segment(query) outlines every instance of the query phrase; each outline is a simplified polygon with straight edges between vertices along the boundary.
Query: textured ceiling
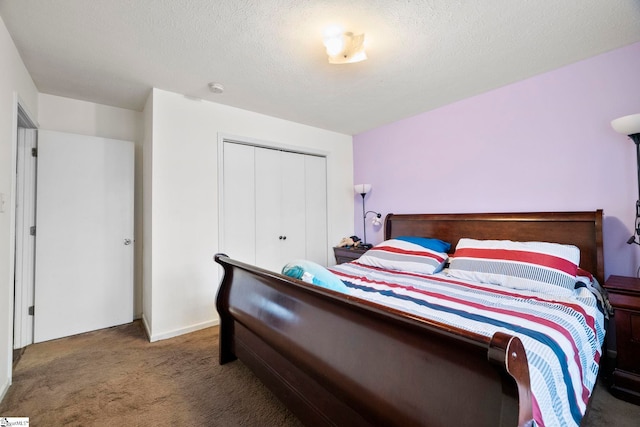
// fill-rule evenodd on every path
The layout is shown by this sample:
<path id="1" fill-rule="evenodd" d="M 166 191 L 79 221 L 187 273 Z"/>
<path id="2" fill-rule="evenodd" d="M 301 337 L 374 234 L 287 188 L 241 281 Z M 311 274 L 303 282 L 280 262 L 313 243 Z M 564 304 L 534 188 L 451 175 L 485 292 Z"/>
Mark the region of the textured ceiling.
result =
<path id="1" fill-rule="evenodd" d="M 474 0 L 360 0 L 342 1 L 258 0 L 0 0 L 0 14 L 40 92 L 141 111 L 152 86 L 163 89 L 352 135 L 623 46 L 640 41 L 640 2 L 636 0 Z M 366 32 L 368 60 L 357 64 L 329 65 L 321 40 L 324 27 L 336 23 L 355 33 Z M 224 94 L 212 94 L 207 86 L 212 80 L 224 84 Z"/>

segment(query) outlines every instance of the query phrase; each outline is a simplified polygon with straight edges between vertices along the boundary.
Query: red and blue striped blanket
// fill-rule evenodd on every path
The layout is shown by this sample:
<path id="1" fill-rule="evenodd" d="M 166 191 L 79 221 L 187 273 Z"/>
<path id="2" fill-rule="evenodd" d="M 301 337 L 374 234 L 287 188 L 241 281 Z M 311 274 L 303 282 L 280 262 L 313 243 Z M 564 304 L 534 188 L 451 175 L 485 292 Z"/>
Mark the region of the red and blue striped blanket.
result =
<path id="1" fill-rule="evenodd" d="M 586 410 L 587 403 L 596 381 L 605 333 L 605 315 L 597 286 L 578 286 L 572 296 L 559 297 L 451 278 L 445 272 L 429 275 L 376 268 L 352 262 L 331 267 L 330 270 L 345 282 L 351 295 L 401 310 L 414 315 L 445 323 L 489 337 L 499 331 L 518 336 L 524 344 L 529 364 L 533 403 L 534 421 L 540 426 L 578 426 Z"/>

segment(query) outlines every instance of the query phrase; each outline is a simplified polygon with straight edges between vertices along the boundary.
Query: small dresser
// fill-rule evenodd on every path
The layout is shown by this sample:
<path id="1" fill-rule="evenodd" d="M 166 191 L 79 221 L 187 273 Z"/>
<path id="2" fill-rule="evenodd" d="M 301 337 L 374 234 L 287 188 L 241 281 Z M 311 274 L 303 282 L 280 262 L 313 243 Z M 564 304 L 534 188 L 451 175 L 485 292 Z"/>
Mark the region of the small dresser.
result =
<path id="1" fill-rule="evenodd" d="M 364 249 L 352 247 L 334 247 L 334 253 L 337 264 L 340 264 L 352 261 L 359 258 L 363 254 L 369 249 Z"/>
<path id="2" fill-rule="evenodd" d="M 615 323 L 616 345 L 617 356 L 611 380 L 611 393 L 624 400 L 640 405 L 640 278 L 611 275 L 607 280 L 605 286 L 611 303 L 615 311 L 614 319 Z"/>

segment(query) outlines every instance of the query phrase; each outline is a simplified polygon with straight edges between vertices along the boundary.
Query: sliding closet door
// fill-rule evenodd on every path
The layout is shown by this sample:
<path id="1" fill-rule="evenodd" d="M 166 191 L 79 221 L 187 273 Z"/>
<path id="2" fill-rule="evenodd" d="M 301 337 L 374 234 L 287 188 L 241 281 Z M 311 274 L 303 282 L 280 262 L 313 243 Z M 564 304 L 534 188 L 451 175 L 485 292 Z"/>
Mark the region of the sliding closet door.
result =
<path id="1" fill-rule="evenodd" d="M 306 257 L 306 216 L 305 165 L 305 155 L 297 153 L 285 152 L 280 152 L 281 176 L 281 229 L 283 237 L 280 249 L 280 255 L 276 265 L 279 270 L 288 262 L 294 259 Z"/>
<path id="2" fill-rule="evenodd" d="M 222 150 L 222 210 L 221 250 L 233 258 L 279 272 L 286 263 L 295 259 L 308 259 L 323 265 L 327 265 L 327 210 L 326 159 L 322 157 L 225 141 Z"/>
<path id="3" fill-rule="evenodd" d="M 255 181 L 256 185 L 255 200 L 256 222 L 256 264 L 262 267 L 276 271 L 280 271 L 285 263 L 296 258 L 303 258 L 305 254 L 305 188 L 304 184 L 305 168 L 304 155 L 300 154 L 269 149 L 257 148 L 255 158 Z"/>
<path id="4" fill-rule="evenodd" d="M 321 265 L 327 265 L 327 189 L 326 158 L 317 156 L 305 155 L 305 187 L 306 251 L 306 258 Z"/>
<path id="5" fill-rule="evenodd" d="M 255 174 L 254 169 L 256 148 L 252 146 L 232 143 L 223 143 L 223 185 L 222 218 L 224 225 L 222 232 L 223 251 L 229 256 L 235 259 L 252 264 L 255 263 L 256 234 L 255 187 Z"/>
<path id="6" fill-rule="evenodd" d="M 255 158 L 255 212 L 256 216 L 255 259 L 256 265 L 277 271 L 277 266 L 279 259 L 279 252 L 283 236 L 280 219 L 281 213 L 280 205 L 281 201 L 281 192 L 280 155 L 280 151 L 257 148 Z"/>

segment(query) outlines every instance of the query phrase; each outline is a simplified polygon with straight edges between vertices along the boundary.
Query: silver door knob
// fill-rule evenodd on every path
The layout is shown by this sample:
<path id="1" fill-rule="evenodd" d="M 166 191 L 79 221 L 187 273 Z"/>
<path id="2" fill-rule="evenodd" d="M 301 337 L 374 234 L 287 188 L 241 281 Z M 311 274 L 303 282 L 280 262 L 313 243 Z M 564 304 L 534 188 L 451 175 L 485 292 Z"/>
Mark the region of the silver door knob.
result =
<path id="1" fill-rule="evenodd" d="M 125 238 L 124 241 L 124 245 L 130 245 L 132 242 L 132 240 L 127 238 Z"/>

